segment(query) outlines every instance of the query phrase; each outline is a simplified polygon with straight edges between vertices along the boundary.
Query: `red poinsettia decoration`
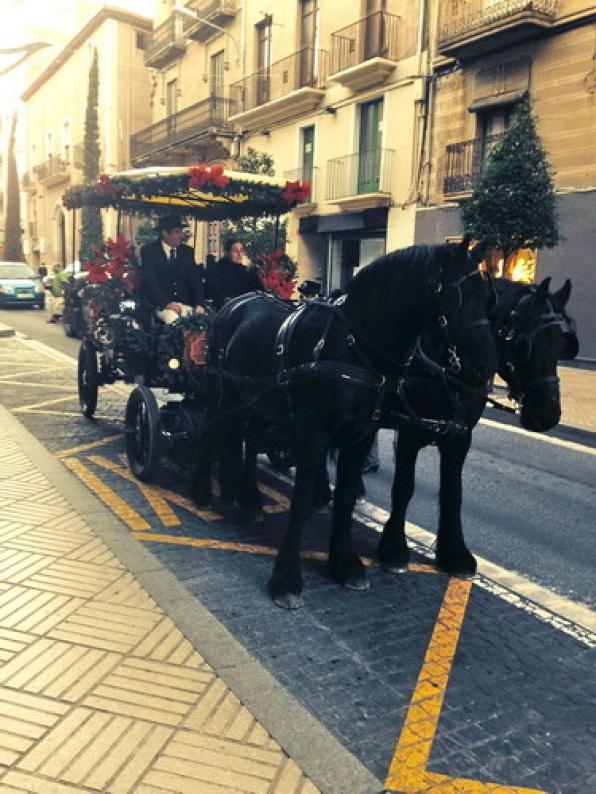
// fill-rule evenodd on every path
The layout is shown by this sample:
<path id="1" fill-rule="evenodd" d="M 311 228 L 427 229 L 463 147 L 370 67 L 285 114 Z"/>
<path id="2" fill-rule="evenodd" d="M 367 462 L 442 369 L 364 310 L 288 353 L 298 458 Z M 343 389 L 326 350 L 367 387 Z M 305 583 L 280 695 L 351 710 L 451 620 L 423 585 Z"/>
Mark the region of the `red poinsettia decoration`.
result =
<path id="1" fill-rule="evenodd" d="M 282 199 L 286 201 L 289 204 L 299 203 L 306 200 L 310 195 L 311 191 L 311 187 L 310 183 L 306 182 L 303 183 L 297 180 L 298 181 L 286 181 L 286 185 L 284 190 L 281 195 Z"/>
<path id="2" fill-rule="evenodd" d="M 104 245 L 95 247 L 96 259 L 86 265 L 88 283 L 109 283 L 117 291 L 125 291 L 132 294 L 135 288 L 134 273 L 134 256 L 130 243 L 120 234 L 115 241 L 108 239 Z"/>
<path id="3" fill-rule="evenodd" d="M 117 199 L 119 195 L 115 185 L 108 175 L 103 173 L 99 175 L 99 180 L 97 184 L 98 189 L 102 191 L 108 198 L 113 199 Z"/>
<path id="4" fill-rule="evenodd" d="M 214 186 L 219 188 L 223 188 L 229 183 L 229 177 L 225 176 L 223 166 L 219 165 L 209 166 L 203 163 L 189 169 L 189 188 L 201 189 L 207 186 Z"/>
<path id="5" fill-rule="evenodd" d="M 280 249 L 278 249 L 269 254 L 262 254 L 257 258 L 256 265 L 259 277 L 263 284 L 265 290 L 285 299 L 290 299 L 294 290 L 297 268 L 295 263 Z"/>

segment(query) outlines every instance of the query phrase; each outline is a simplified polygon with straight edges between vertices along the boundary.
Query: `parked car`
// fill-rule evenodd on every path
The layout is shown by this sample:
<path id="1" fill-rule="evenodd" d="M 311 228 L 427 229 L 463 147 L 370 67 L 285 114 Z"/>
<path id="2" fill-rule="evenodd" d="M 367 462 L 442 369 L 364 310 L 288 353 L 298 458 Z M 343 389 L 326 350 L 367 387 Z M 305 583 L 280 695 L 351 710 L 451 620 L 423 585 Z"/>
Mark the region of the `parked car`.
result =
<path id="1" fill-rule="evenodd" d="M 77 273 L 69 278 L 64 290 L 64 307 L 62 318 L 64 331 L 67 336 L 77 338 L 81 338 L 84 327 L 81 296 L 86 282 L 87 273 L 83 271 Z"/>
<path id="2" fill-rule="evenodd" d="M 0 306 L 11 305 L 31 306 L 43 309 L 45 305 L 45 293 L 40 279 L 27 264 L 22 262 L 0 261 Z"/>

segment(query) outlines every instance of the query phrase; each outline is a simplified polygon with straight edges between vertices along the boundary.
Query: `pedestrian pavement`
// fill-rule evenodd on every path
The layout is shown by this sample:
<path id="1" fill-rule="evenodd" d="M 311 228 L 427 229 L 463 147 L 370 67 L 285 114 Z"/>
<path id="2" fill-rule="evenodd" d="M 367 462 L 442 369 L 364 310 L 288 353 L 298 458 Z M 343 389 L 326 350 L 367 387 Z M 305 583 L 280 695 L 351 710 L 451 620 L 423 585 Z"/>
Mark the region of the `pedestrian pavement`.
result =
<path id="1" fill-rule="evenodd" d="M 151 597 L 138 577 L 121 561 L 126 558 L 127 544 L 111 536 L 120 553 L 116 556 L 92 525 L 105 522 L 104 510 L 7 410 L 0 411 L 0 792 L 71 794 L 78 792 L 218 794 L 224 792 L 264 792 L 310 794 L 319 791 L 202 655 L 177 626 L 176 615 L 189 605 L 176 581 L 166 581 L 161 606 Z M 152 579 L 154 593 L 159 571 L 137 542 L 131 539 L 135 565 Z M 208 621 L 199 614 L 196 619 L 206 633 Z"/>

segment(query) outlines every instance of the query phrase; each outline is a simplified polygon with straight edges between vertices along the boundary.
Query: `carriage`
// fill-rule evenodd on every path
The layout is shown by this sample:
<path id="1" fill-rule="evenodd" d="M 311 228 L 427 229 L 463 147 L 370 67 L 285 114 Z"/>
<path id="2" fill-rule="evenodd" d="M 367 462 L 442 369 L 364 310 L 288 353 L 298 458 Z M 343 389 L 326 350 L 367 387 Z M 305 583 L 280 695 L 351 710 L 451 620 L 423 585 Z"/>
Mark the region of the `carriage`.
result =
<path id="1" fill-rule="evenodd" d="M 189 315 L 168 327 L 157 320 L 143 298 L 140 282 L 142 276 L 131 247 L 119 234 L 116 241 L 109 240 L 97 250 L 96 260 L 87 266 L 86 284 L 81 291 L 82 340 L 78 358 L 78 391 L 81 411 L 85 417 L 92 418 L 97 408 L 99 388 L 119 381 L 133 385 L 125 411 L 126 450 L 130 468 L 139 480 L 149 480 L 162 454 L 169 452 L 182 460 L 199 435 L 204 421 L 206 344 L 207 330 L 213 313 Z M 102 175 L 95 186 L 74 186 L 64 195 L 65 206 L 73 211 L 85 207 L 112 207 L 118 211 L 118 228 L 122 214 L 157 215 L 174 212 L 194 218 L 196 239 L 196 221 L 235 220 L 244 217 L 274 216 L 277 220 L 308 194 L 309 185 L 260 175 L 230 171 L 202 164 L 195 167 L 173 167 L 140 169 L 110 176 Z M 283 468 L 289 465 L 289 452 L 270 437 L 264 448 L 274 466 Z M 155 394 L 157 388 L 163 394 L 164 404 L 159 407 Z"/>

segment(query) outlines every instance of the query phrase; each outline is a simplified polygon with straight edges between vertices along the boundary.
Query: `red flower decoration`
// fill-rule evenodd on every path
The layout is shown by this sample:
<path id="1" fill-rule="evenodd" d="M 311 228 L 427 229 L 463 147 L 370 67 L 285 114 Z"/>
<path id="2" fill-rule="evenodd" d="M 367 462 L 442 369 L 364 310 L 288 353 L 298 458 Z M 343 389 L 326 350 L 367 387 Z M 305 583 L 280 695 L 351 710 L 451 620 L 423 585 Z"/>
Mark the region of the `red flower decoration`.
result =
<path id="1" fill-rule="evenodd" d="M 284 190 L 281 195 L 282 199 L 286 201 L 289 204 L 300 203 L 310 196 L 311 190 L 311 185 L 307 182 L 302 183 L 298 181 L 286 181 L 286 185 Z"/>
<path id="2" fill-rule="evenodd" d="M 203 163 L 189 169 L 189 188 L 201 189 L 207 186 L 212 185 L 223 189 L 229 182 L 229 178 L 225 176 L 223 166 L 217 165 L 210 167 Z"/>
<path id="3" fill-rule="evenodd" d="M 265 290 L 286 299 L 291 298 L 295 286 L 296 264 L 280 249 L 268 254 L 263 254 L 258 257 L 256 264 L 259 277 L 263 285 Z"/>
<path id="4" fill-rule="evenodd" d="M 119 198 L 119 195 L 115 185 L 107 174 L 101 173 L 99 179 L 97 186 L 107 197 L 113 200 Z"/>

